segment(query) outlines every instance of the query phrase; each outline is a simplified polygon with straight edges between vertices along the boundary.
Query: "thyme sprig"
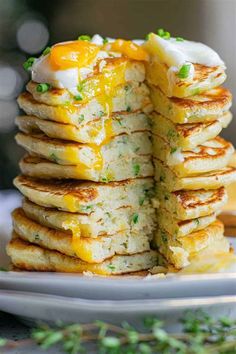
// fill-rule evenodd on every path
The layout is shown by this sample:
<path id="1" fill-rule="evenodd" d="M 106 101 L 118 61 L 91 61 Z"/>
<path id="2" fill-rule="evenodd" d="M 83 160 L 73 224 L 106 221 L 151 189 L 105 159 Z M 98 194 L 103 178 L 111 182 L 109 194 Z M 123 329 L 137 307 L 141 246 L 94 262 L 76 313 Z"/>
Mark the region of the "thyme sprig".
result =
<path id="1" fill-rule="evenodd" d="M 62 323 L 58 323 L 52 327 L 45 324 L 38 325 L 31 333 L 31 338 L 17 342 L 10 340 L 0 338 L 0 346 L 11 349 L 15 347 L 24 346 L 36 343 L 40 345 L 42 349 L 46 350 L 56 345 L 61 344 L 65 352 L 70 354 L 87 353 L 86 348 L 86 344 L 93 343 L 97 353 L 102 354 L 236 354 L 236 320 L 232 320 L 227 318 L 214 319 L 203 312 L 199 311 L 186 313 L 182 321 L 183 331 L 179 333 L 168 333 L 164 328 L 164 323 L 156 318 L 146 318 L 144 321 L 145 330 L 139 331 L 126 322 L 119 326 L 99 321 L 89 324 L 76 324 L 66 325 Z"/>

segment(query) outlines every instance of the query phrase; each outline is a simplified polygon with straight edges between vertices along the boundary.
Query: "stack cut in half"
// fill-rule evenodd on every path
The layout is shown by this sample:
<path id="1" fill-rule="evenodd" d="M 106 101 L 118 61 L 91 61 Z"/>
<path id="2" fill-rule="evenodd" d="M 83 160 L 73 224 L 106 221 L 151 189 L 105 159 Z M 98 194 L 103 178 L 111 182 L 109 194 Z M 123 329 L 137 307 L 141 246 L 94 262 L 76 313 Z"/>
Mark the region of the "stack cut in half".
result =
<path id="1" fill-rule="evenodd" d="M 167 270 L 177 271 L 187 266 L 196 258 L 203 262 L 202 254 L 223 252 L 225 257 L 230 256 L 230 245 L 224 234 L 224 226 L 216 217 L 227 200 L 226 186 L 236 180 L 236 169 L 228 164 L 235 149 L 218 134 L 230 124 L 232 117 L 230 110 L 232 100 L 231 93 L 220 85 L 226 80 L 225 65 L 216 52 L 203 44 L 171 37 L 169 33 L 160 28 L 158 34 L 150 33 L 146 41 L 104 40 L 97 34 L 91 40 L 86 35 L 76 41 L 60 43 L 46 49 L 39 59 L 30 58 L 24 65 L 31 73 L 31 79 L 18 99 L 19 106 L 25 113 L 15 119 L 20 131 L 15 139 L 27 152 L 20 162 L 21 175 L 15 179 L 15 185 L 24 196 L 22 206 L 13 212 L 13 236 L 7 247 L 7 251 L 15 267 L 28 270 L 70 272 L 91 272 L 104 275 L 121 274 L 146 270 L 158 265 L 165 265 Z"/>
<path id="2" fill-rule="evenodd" d="M 154 110 L 152 114 L 152 125 L 153 153 L 155 169 L 156 189 L 156 203 L 159 207 L 157 214 L 158 227 L 154 239 L 154 244 L 170 264 L 179 269 L 188 265 L 194 257 L 207 248 L 211 254 L 216 251 L 229 252 L 230 248 L 229 242 L 224 236 L 224 226 L 216 217 L 227 200 L 226 185 L 236 180 L 236 169 L 228 165 L 234 151 L 233 145 L 217 135 L 230 123 L 232 116 L 229 110 L 231 105 L 232 97 L 228 90 L 220 86 L 226 78 L 224 64 L 216 54 L 210 52 L 205 64 L 196 62 L 196 47 L 200 51 L 199 60 L 203 60 L 209 51 L 203 46 L 201 53 L 201 44 L 186 41 L 181 38 L 172 38 L 166 39 L 161 35 L 150 34 L 146 46 L 150 56 L 150 61 L 147 65 L 147 78 L 151 93 Z M 188 60 L 184 61 L 182 56 L 184 52 L 188 54 Z"/>
<path id="3" fill-rule="evenodd" d="M 49 52 L 34 61 L 30 68 L 32 80 L 27 84 L 27 92 L 22 93 L 17 100 L 25 114 L 17 117 L 16 122 L 20 130 L 16 137 L 17 142 L 28 152 L 20 162 L 22 174 L 15 179 L 15 186 L 21 191 L 25 198 L 21 207 L 13 212 L 13 224 L 14 230 L 12 240 L 8 246 L 8 252 L 15 266 L 22 269 L 45 271 L 78 272 L 89 271 L 100 274 L 120 274 L 148 269 L 158 263 L 158 252 L 149 248 L 155 226 L 155 211 L 151 202 L 154 190 L 152 155 L 152 145 L 150 137 L 151 126 L 148 114 L 152 109 L 149 92 L 144 82 L 147 54 L 141 47 L 125 41 L 105 45 L 96 42 L 96 37 L 93 41 L 81 40 L 54 45 Z"/>

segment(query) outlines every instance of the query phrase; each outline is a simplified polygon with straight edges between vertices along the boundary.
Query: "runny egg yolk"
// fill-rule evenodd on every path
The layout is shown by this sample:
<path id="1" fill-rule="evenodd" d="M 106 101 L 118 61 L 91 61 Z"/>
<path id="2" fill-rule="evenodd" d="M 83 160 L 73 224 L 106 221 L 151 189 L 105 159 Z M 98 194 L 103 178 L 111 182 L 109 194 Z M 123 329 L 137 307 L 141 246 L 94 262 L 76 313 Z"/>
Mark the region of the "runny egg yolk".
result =
<path id="1" fill-rule="evenodd" d="M 87 41 L 77 40 L 76 41 L 72 41 L 54 45 L 51 49 L 50 55 L 49 56 L 49 60 L 51 65 L 54 70 L 61 70 L 73 68 L 81 68 L 86 66 L 90 64 L 94 59 L 100 50 L 100 48 L 96 45 Z"/>
<path id="2" fill-rule="evenodd" d="M 115 52 L 118 52 L 131 59 L 141 61 L 148 61 L 149 57 L 147 52 L 140 46 L 136 44 L 131 41 L 120 39 L 118 39 L 113 42 L 105 45 L 105 49 L 108 49 Z"/>

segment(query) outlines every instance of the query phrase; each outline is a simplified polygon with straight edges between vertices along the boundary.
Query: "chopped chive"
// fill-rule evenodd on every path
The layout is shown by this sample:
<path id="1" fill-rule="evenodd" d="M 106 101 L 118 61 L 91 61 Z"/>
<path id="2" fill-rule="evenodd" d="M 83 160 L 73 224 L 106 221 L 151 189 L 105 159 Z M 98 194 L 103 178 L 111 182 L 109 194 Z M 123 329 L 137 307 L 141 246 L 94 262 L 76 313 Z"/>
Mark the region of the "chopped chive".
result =
<path id="1" fill-rule="evenodd" d="M 197 226 L 199 226 L 200 222 L 198 218 L 194 220 Z"/>
<path id="2" fill-rule="evenodd" d="M 40 241 L 40 237 L 37 233 L 34 237 L 35 241 Z"/>
<path id="3" fill-rule="evenodd" d="M 82 35 L 78 37 L 78 40 L 89 41 L 91 41 L 91 36 L 87 35 Z"/>
<path id="4" fill-rule="evenodd" d="M 79 95 L 74 96 L 74 100 L 79 101 L 83 100 L 83 98 L 81 94 L 77 94 Z"/>
<path id="5" fill-rule="evenodd" d="M 108 42 L 108 38 L 105 37 L 103 40 L 103 44 L 107 44 Z"/>
<path id="6" fill-rule="evenodd" d="M 145 200 L 145 196 L 141 197 L 139 199 L 139 205 L 142 206 Z"/>
<path id="7" fill-rule="evenodd" d="M 46 47 L 43 52 L 42 54 L 45 56 L 46 55 L 50 53 L 51 49 L 51 47 Z"/>
<path id="8" fill-rule="evenodd" d="M 29 71 L 34 63 L 34 61 L 37 59 L 33 57 L 31 57 L 27 59 L 23 64 L 23 68 L 27 71 Z"/>
<path id="9" fill-rule="evenodd" d="M 109 182 L 108 178 L 106 177 L 102 177 L 101 180 L 102 182 L 107 183 Z"/>
<path id="10" fill-rule="evenodd" d="M 42 93 L 47 92 L 50 88 L 50 84 L 46 83 L 40 83 L 42 84 L 38 84 L 36 89 L 38 93 L 39 92 Z"/>
<path id="11" fill-rule="evenodd" d="M 166 31 L 162 28 L 161 28 L 157 30 L 157 35 L 164 39 L 170 39 L 171 35 L 170 36 L 170 32 Z"/>
<path id="12" fill-rule="evenodd" d="M 131 107 L 129 106 L 128 105 L 126 111 L 129 112 L 131 111 Z"/>
<path id="13" fill-rule="evenodd" d="M 176 152 L 177 151 L 177 147 L 172 147 L 170 153 L 172 154 Z"/>
<path id="14" fill-rule="evenodd" d="M 116 269 L 114 265 L 109 265 L 106 267 L 112 271 L 114 271 Z"/>
<path id="15" fill-rule="evenodd" d="M 176 41 L 179 41 L 180 42 L 185 40 L 181 37 L 176 37 Z"/>
<path id="16" fill-rule="evenodd" d="M 165 32 L 163 28 L 159 28 L 157 31 L 157 33 L 161 38 L 165 33 Z"/>
<path id="17" fill-rule="evenodd" d="M 52 153 L 49 157 L 51 160 L 57 163 L 58 163 L 59 160 L 55 153 Z"/>
<path id="18" fill-rule="evenodd" d="M 135 164 L 134 166 L 133 164 L 133 170 L 136 177 L 139 173 L 140 171 L 140 165 L 139 164 Z"/>
<path id="19" fill-rule="evenodd" d="M 191 64 L 184 64 L 180 69 L 177 75 L 179 78 L 184 79 L 188 77 L 189 75 Z"/>
<path id="20" fill-rule="evenodd" d="M 146 42 L 148 39 L 149 41 L 149 38 L 151 34 L 152 33 L 148 33 L 145 37 Z"/>
<path id="21" fill-rule="evenodd" d="M 136 212 L 134 215 L 133 213 L 132 220 L 134 224 L 137 224 L 139 219 L 139 216 Z"/>
<path id="22" fill-rule="evenodd" d="M 161 37 L 165 39 L 170 39 L 170 32 L 165 32 L 165 34 Z"/>

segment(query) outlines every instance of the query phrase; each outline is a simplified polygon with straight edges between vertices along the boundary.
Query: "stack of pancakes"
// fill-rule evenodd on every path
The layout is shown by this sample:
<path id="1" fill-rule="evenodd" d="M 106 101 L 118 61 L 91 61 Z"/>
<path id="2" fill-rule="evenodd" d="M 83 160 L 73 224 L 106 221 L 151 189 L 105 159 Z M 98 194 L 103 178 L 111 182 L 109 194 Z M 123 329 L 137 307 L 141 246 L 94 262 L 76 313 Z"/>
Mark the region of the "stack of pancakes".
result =
<path id="1" fill-rule="evenodd" d="M 119 54 L 106 52 L 104 56 L 96 56 L 88 76 L 81 83 L 79 95 L 75 96 L 68 89 L 51 87 L 44 93 L 36 82 L 30 81 L 27 86 L 27 91 L 19 95 L 18 102 L 25 115 L 19 116 L 16 121 L 20 131 L 16 137 L 17 142 L 28 152 L 20 163 L 22 174 L 15 179 L 15 185 L 25 197 L 22 207 L 13 211 L 13 237 L 7 248 L 13 264 L 20 269 L 47 271 L 78 272 L 89 271 L 100 274 L 117 274 L 145 270 L 157 264 L 157 252 L 150 249 L 150 243 L 155 225 L 155 211 L 151 202 L 154 187 L 152 158 L 152 146 L 150 138 L 150 122 L 148 114 L 152 108 L 148 87 L 144 84 L 145 74 L 144 62 Z"/>
<path id="2" fill-rule="evenodd" d="M 151 60 L 147 67 L 147 78 L 151 93 L 151 98 L 154 105 L 154 110 L 152 114 L 153 134 L 153 149 L 156 185 L 156 196 L 159 207 L 157 216 L 158 228 L 155 234 L 155 245 L 168 261 L 178 269 L 185 267 L 200 252 L 208 247 L 210 252 L 217 251 L 230 251 L 230 246 L 223 234 L 224 230 L 222 223 L 216 218 L 227 199 L 226 186 L 236 180 L 236 168 L 227 166 L 234 151 L 233 146 L 217 135 L 231 122 L 232 116 L 229 110 L 231 105 L 232 97 L 228 90 L 220 86 L 224 81 L 226 76 L 222 67 L 209 67 L 202 65 L 194 64 L 194 75 L 192 79 L 177 78 L 175 82 L 168 79 L 168 66 L 164 63 L 159 61 L 153 50 L 154 34 L 146 44 L 151 56 Z"/>

